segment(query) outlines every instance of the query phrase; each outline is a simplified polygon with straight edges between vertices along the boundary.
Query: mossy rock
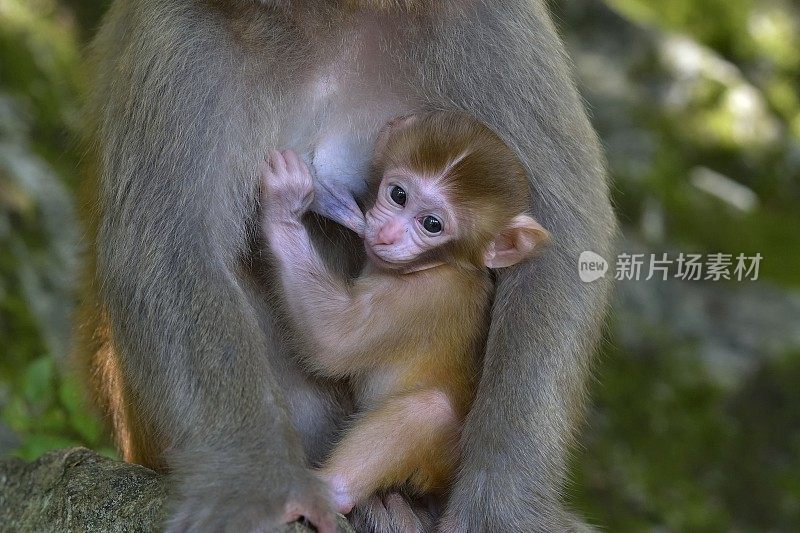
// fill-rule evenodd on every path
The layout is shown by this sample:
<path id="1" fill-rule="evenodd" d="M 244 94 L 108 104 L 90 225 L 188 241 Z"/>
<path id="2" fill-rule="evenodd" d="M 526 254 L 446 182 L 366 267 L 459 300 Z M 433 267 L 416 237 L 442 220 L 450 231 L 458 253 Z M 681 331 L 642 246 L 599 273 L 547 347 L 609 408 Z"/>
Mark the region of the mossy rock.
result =
<path id="1" fill-rule="evenodd" d="M 86 448 L 70 448 L 48 452 L 32 463 L 14 459 L 0 461 L 0 531 L 28 532 L 71 531 L 143 532 L 160 530 L 166 514 L 167 486 L 165 477 L 142 466 L 108 459 Z M 286 533 L 310 533 L 313 531 L 302 524 L 296 523 L 286 527 Z M 339 517 L 339 533 L 352 533 L 353 529 L 347 524 L 343 517 Z"/>

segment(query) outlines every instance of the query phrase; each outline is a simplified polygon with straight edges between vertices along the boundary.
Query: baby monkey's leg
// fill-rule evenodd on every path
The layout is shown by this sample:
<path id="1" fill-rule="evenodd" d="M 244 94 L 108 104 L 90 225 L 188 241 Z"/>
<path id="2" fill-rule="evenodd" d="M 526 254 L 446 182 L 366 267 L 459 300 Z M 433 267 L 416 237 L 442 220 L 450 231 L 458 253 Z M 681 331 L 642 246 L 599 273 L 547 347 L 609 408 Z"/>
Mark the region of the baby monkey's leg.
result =
<path id="1" fill-rule="evenodd" d="M 347 432 L 319 473 L 330 485 L 337 510 L 346 514 L 358 503 L 379 490 L 408 482 L 421 493 L 445 489 L 457 462 L 457 445 L 459 433 L 459 421 L 447 396 L 439 390 L 426 390 L 390 398 L 376 408 L 363 414 Z"/>

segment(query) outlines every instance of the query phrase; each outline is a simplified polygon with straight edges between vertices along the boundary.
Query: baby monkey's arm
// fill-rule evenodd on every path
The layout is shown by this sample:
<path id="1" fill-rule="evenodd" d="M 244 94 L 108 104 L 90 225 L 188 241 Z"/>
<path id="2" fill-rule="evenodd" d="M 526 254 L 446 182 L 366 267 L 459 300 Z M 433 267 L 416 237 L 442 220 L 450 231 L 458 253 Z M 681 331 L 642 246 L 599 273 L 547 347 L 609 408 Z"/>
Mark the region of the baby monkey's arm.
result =
<path id="1" fill-rule="evenodd" d="M 272 150 L 262 168 L 261 179 L 262 223 L 264 234 L 275 257 L 280 279 L 291 315 L 300 333 L 305 335 L 312 348 L 309 361 L 318 372 L 333 377 L 341 377 L 357 371 L 358 355 L 367 352 L 373 343 L 386 335 L 384 328 L 371 311 L 369 303 L 370 295 L 349 285 L 343 280 L 331 274 L 318 254 L 301 219 L 314 200 L 313 180 L 308 168 L 292 150 L 280 152 Z"/>

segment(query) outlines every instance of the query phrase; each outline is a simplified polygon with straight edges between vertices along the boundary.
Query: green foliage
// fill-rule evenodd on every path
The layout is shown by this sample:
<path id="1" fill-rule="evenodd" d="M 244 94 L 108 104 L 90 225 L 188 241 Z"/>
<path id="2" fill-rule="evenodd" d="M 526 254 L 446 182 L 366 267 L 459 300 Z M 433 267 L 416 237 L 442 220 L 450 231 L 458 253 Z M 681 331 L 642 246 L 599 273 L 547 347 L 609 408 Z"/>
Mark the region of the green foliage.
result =
<path id="1" fill-rule="evenodd" d="M 73 190 L 78 183 L 76 139 L 78 128 L 78 96 L 84 75 L 69 13 L 54 1 L 3 0 L 0 4 L 0 347 L 0 429 L 10 430 L 20 442 L 13 454 L 31 459 L 52 448 L 80 444 L 111 451 L 97 419 L 87 411 L 74 377 L 62 370 L 69 347 L 76 269 L 78 228 L 74 210 Z M 0 438 L 0 455 L 8 453 Z"/>
<path id="2" fill-rule="evenodd" d="M 25 107 L 27 126 L 36 150 L 43 155 L 74 185 L 74 133 L 79 125 L 77 99 L 79 89 L 85 77 L 79 58 L 79 47 L 75 39 L 74 28 L 68 13 L 56 1 L 40 0 L 4 0 L 0 12 L 0 89 L 12 96 L 20 97 Z M 65 162 L 64 154 L 69 154 Z"/>
<path id="3" fill-rule="evenodd" d="M 615 184 L 614 196 L 627 238 L 622 247 L 636 241 L 652 251 L 722 252 L 764 255 L 761 286 L 782 285 L 787 302 L 796 302 L 799 283 L 800 171 L 800 12 L 797 4 L 778 0 L 691 1 L 609 0 L 619 18 L 607 14 L 597 3 L 555 2 L 570 46 L 613 70 L 579 68 L 601 138 L 606 143 Z M 800 420 L 800 352 L 772 352 L 774 343 L 798 346 L 787 338 L 800 327 L 797 304 L 759 306 L 742 290 L 718 288 L 731 294 L 713 300 L 705 297 L 698 286 L 697 304 L 717 310 L 704 316 L 720 315 L 699 338 L 687 334 L 683 322 L 699 318 L 681 316 L 673 301 L 654 291 L 650 296 L 662 313 L 649 327 L 625 323 L 642 310 L 633 307 L 614 320 L 592 397 L 594 401 L 581 449 L 573 462 L 576 479 L 571 491 L 576 507 L 609 531 L 673 530 L 678 531 L 793 531 L 800 527 Z M 754 342 L 750 350 L 734 344 L 731 333 L 718 330 L 738 308 L 752 305 L 783 339 L 759 330 L 758 324 L 740 323 Z M 705 175 L 715 184 L 743 186 L 749 202 L 738 205 L 697 185 Z M 711 363 L 716 349 L 734 352 L 722 365 L 740 361 L 745 369 L 722 372 Z M 617 303 L 617 311 L 632 301 L 623 297 Z M 614 90 L 603 89 L 612 79 Z"/>
<path id="4" fill-rule="evenodd" d="M 52 449 L 80 445 L 97 447 L 113 457 L 115 453 L 104 445 L 101 428 L 97 419 L 87 412 L 78 384 L 73 376 L 68 373 L 59 371 L 52 357 L 44 356 L 30 362 L 20 373 L 15 381 L 17 394 L 12 395 L 2 414 L 2 419 L 16 433 L 25 437 L 21 446 L 15 450 L 15 455 L 31 460 Z"/>
<path id="5" fill-rule="evenodd" d="M 603 364 L 594 393 L 596 403 L 582 451 L 575 461 L 574 499 L 587 515 L 613 531 L 642 531 L 661 526 L 674 531 L 790 530 L 800 524 L 799 484 L 797 475 L 800 467 L 800 352 L 764 362 L 750 379 L 731 391 L 716 383 L 706 367 L 696 358 L 690 346 L 680 346 L 667 340 L 647 353 L 614 352 Z"/>
<path id="6" fill-rule="evenodd" d="M 704 252 L 723 251 L 732 253 L 761 251 L 766 258 L 762 277 L 789 286 L 800 287 L 800 273 L 795 265 L 800 253 L 800 239 L 795 238 L 793 228 L 800 226 L 800 98 L 800 5 L 782 0 L 717 0 L 699 3 L 692 0 L 651 1 L 647 0 L 608 0 L 624 16 L 641 25 L 638 31 L 624 37 L 638 40 L 625 49 L 624 38 L 604 33 L 590 44 L 595 48 L 620 46 L 617 71 L 607 77 L 623 76 L 629 85 L 610 95 L 588 95 L 596 107 L 596 123 L 606 143 L 623 135 L 627 146 L 608 146 L 616 186 L 615 199 L 624 220 L 652 245 L 677 244 L 686 249 Z M 711 169 L 715 183 L 727 181 L 744 186 L 756 202 L 740 207 L 697 187 L 698 176 Z M 636 226 L 656 213 L 664 227 L 655 233 Z M 600 76 L 585 83 L 590 94 L 604 79 Z M 582 47 L 584 34 L 575 36 L 577 48 Z M 557 9 L 569 9 L 566 2 L 554 2 Z"/>

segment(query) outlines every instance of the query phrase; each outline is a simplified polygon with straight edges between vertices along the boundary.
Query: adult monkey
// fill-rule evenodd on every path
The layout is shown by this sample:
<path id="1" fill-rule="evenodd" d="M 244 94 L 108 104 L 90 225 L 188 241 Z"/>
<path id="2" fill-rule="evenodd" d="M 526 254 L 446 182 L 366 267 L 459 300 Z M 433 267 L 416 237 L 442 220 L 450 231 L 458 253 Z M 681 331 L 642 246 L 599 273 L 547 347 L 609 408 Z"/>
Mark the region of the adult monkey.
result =
<path id="1" fill-rule="evenodd" d="M 323 184 L 318 209 L 335 217 L 347 212 L 348 190 L 360 195 L 375 134 L 388 118 L 417 110 L 461 108 L 492 127 L 522 157 L 536 192 L 533 213 L 552 233 L 554 243 L 534 262 L 500 275 L 481 383 L 463 435 L 463 466 L 443 519 L 442 530 L 495 531 L 569 530 L 579 525 L 560 502 L 567 452 L 583 404 L 584 384 L 607 297 L 607 283 L 581 284 L 574 267 L 582 250 L 609 251 L 615 230 L 600 151 L 566 67 L 563 49 L 541 0 L 116 0 L 94 44 L 96 136 L 100 180 L 96 208 L 96 299 L 89 300 L 93 379 L 101 402 L 109 410 L 126 459 L 171 470 L 176 488 L 172 529 L 268 529 L 303 512 L 322 522 L 329 516 L 316 482 L 304 469 L 303 447 L 312 461 L 320 460 L 341 417 L 341 403 L 335 387 L 309 379 L 293 365 L 280 306 L 269 288 L 269 264 L 256 239 L 258 167 L 270 147 L 293 147 L 312 160 Z M 321 224 L 319 242 L 334 264 L 352 242 L 345 233 Z M 404 509 L 393 506 L 361 513 L 375 529 L 386 530 Z"/>

